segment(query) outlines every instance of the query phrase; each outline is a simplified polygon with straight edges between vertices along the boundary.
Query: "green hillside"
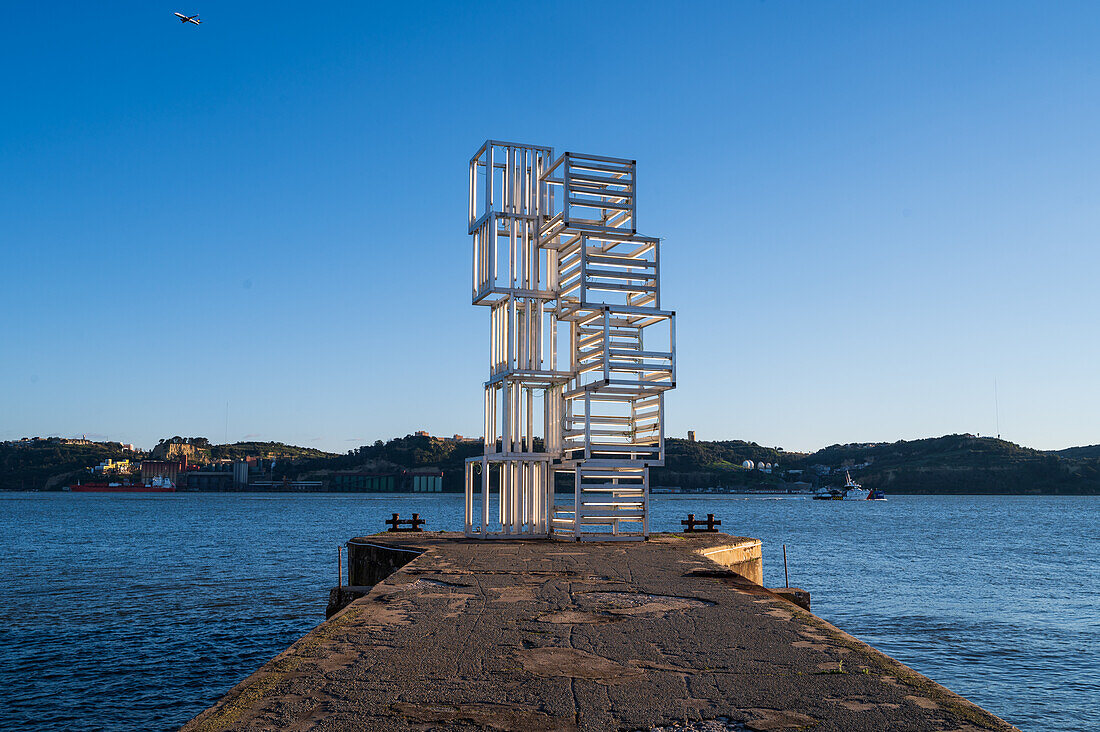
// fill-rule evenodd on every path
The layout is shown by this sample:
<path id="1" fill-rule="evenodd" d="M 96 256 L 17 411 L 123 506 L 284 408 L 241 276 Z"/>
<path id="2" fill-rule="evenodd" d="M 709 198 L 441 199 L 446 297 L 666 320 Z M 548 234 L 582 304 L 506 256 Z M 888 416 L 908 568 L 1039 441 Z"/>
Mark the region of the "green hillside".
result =
<path id="1" fill-rule="evenodd" d="M 0 490 L 37 490 L 59 488 L 66 478 L 77 475 L 107 459 L 118 460 L 140 460 L 144 453 L 130 451 L 117 442 L 99 443 L 71 444 L 59 438 L 35 438 L 31 440 L 4 443 L 0 443 Z"/>
<path id="2" fill-rule="evenodd" d="M 1100 494 L 1100 457 L 1066 457 L 1059 453 L 1034 450 L 1004 440 L 966 435 L 949 435 L 943 437 L 891 443 L 848 445 L 834 445 L 802 457 L 786 467 L 798 467 L 809 473 L 815 472 L 815 466 L 825 466 L 834 471 L 849 467 L 853 477 L 866 486 L 897 493 L 958 494 L 973 493 L 1042 494 Z M 822 484 L 836 485 L 843 481 L 842 474 L 832 473 L 818 479 Z"/>
<path id="3" fill-rule="evenodd" d="M 227 459 L 238 460 L 250 457 L 272 458 L 277 460 L 286 459 L 332 458 L 338 455 L 313 448 L 294 446 L 279 442 L 238 442 L 233 444 L 215 445 L 210 445 L 209 450 L 210 459 L 215 461 Z"/>
<path id="4" fill-rule="evenodd" d="M 178 459 L 185 455 L 189 462 L 200 464 L 225 460 L 238 460 L 250 457 L 256 457 L 272 459 L 297 459 L 327 457 L 332 457 L 336 454 L 312 448 L 300 447 L 279 442 L 265 442 L 247 441 L 228 444 L 212 444 L 206 437 L 185 437 L 176 436 L 160 441 L 151 453 L 152 459 Z"/>
<path id="5" fill-rule="evenodd" d="M 351 450 L 347 454 L 312 458 L 292 461 L 276 467 L 276 476 L 280 478 L 284 475 L 293 479 L 302 478 L 324 478 L 333 471 L 387 472 L 401 469 L 438 468 L 444 471 L 443 487 L 447 491 L 463 491 L 463 466 L 466 458 L 483 454 L 483 443 L 479 440 L 460 441 L 421 435 L 408 435 L 403 437 L 394 438 L 384 443 L 380 441 Z M 536 448 L 541 449 L 540 441 L 536 439 Z"/>
<path id="6" fill-rule="evenodd" d="M 1061 457 L 1069 459 L 1079 459 L 1100 458 L 1100 445 L 1093 445 L 1089 446 L 1073 447 L 1053 452 Z"/>
<path id="7" fill-rule="evenodd" d="M 1039 451 L 1002 440 L 964 435 L 947 436 L 900 442 L 833 445 L 809 454 L 791 453 L 750 442 L 732 440 L 707 442 L 667 438 L 665 467 L 651 469 L 651 485 L 695 490 L 716 488 L 785 490 L 792 481 L 806 481 L 818 486 L 842 484 L 846 470 L 863 485 L 893 493 L 959 494 L 974 493 L 1037 494 L 1100 494 L 1100 446 L 1080 447 L 1057 451 Z M 205 438 L 173 438 L 161 441 L 151 455 L 162 457 L 172 448 L 186 451 L 192 463 L 256 457 L 276 460 L 275 479 L 326 479 L 338 471 L 387 472 L 420 468 L 436 468 L 444 471 L 444 490 L 461 491 L 464 460 L 482 453 L 481 441 L 445 439 L 421 435 L 410 435 L 356 448 L 342 455 L 276 442 L 242 442 L 226 445 L 213 445 Z M 0 443 L 0 490 L 58 489 L 70 479 L 105 459 L 143 460 L 147 453 L 128 451 L 117 443 L 81 443 L 53 438 Z M 770 474 L 741 467 L 745 460 L 777 466 Z"/>
<path id="8" fill-rule="evenodd" d="M 769 474 L 756 470 L 747 470 L 742 467 L 743 461 L 750 460 L 754 463 L 779 464 L 781 469 L 786 467 L 785 463 L 798 455 L 784 453 L 780 449 L 763 447 L 755 443 L 734 440 L 728 441 L 691 441 L 675 438 L 667 438 L 665 448 L 666 453 L 665 466 L 651 470 L 651 485 L 671 486 L 689 490 L 721 486 L 725 487 L 754 488 L 779 487 L 781 480 L 779 471 Z"/>

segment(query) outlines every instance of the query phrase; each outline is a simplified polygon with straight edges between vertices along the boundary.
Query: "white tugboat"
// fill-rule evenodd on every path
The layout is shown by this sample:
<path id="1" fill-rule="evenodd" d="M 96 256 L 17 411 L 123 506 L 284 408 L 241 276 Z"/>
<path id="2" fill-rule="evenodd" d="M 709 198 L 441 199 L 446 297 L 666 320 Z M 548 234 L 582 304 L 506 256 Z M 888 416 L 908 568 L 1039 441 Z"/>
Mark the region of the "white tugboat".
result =
<path id="1" fill-rule="evenodd" d="M 842 500 L 867 500 L 872 491 L 863 488 L 851 478 L 850 473 L 846 470 L 846 476 L 847 480 L 842 490 Z"/>

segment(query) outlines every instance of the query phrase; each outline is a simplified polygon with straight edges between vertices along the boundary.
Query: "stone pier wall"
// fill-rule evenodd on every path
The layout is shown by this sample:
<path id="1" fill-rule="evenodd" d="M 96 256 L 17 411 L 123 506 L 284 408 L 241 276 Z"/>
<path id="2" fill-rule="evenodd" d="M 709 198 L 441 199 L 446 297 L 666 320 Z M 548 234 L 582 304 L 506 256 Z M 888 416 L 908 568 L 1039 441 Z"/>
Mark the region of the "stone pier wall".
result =
<path id="1" fill-rule="evenodd" d="M 736 542 L 699 549 L 695 551 L 710 560 L 759 585 L 763 584 L 762 541 L 754 539 L 744 539 Z"/>

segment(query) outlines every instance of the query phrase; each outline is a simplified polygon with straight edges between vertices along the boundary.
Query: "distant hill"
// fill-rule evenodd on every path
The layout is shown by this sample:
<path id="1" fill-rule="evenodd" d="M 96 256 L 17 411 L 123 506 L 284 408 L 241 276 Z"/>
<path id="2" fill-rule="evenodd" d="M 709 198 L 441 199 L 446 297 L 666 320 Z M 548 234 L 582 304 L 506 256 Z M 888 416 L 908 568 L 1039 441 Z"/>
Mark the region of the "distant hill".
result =
<path id="1" fill-rule="evenodd" d="M 306 478 L 323 479 L 336 471 L 388 472 L 399 469 L 434 468 L 444 470 L 443 488 L 447 491 L 463 491 L 463 466 L 466 458 L 484 453 L 481 440 L 459 440 L 421 435 L 407 435 L 384 442 L 380 441 L 351 450 L 345 455 L 322 456 L 288 462 L 276 467 L 275 476 L 281 479 L 284 475 L 293 479 Z M 541 449 L 541 440 L 536 440 L 536 449 Z"/>
<path id="2" fill-rule="evenodd" d="M 313 448 L 300 447 L 278 442 L 261 442 L 249 441 L 230 444 L 211 444 L 206 437 L 185 437 L 175 436 L 166 440 L 161 440 L 151 452 L 151 459 L 168 460 L 178 460 L 185 457 L 191 463 L 205 463 L 223 460 L 238 460 L 250 457 L 258 457 L 268 459 L 293 459 L 327 457 L 335 457 L 335 454 Z"/>
<path id="3" fill-rule="evenodd" d="M 674 486 L 689 490 L 719 487 L 734 488 L 783 488 L 796 479 L 819 485 L 843 484 L 845 469 L 865 485 L 896 493 L 963 494 L 969 493 L 1052 494 L 1100 493 L 1100 458 L 1077 458 L 1026 448 L 1004 440 L 963 435 L 948 435 L 942 437 L 900 442 L 834 445 L 810 454 L 788 452 L 746 441 L 694 441 L 667 438 L 665 467 L 651 469 L 652 486 Z M 462 466 L 466 458 L 482 454 L 480 441 L 458 441 L 425 436 L 408 436 L 354 449 L 346 455 L 289 462 L 282 465 L 290 477 L 320 478 L 339 470 L 380 471 L 432 467 L 443 469 L 445 491 L 462 490 Z M 777 466 L 770 474 L 741 467 L 745 460 Z"/>
<path id="4" fill-rule="evenodd" d="M 199 464 L 225 459 L 241 459 L 255 456 L 283 461 L 334 458 L 338 455 L 311 448 L 299 447 L 277 442 L 240 442 L 229 445 L 212 445 L 205 437 L 184 438 L 177 436 L 162 441 L 149 453 L 140 450 L 130 451 L 117 442 L 97 442 L 56 438 L 40 438 L 0 443 L 0 490 L 44 490 L 59 489 L 69 481 L 86 474 L 88 469 L 107 459 L 131 461 L 136 464 L 145 459 L 179 459 L 186 456 L 189 462 Z"/>
<path id="5" fill-rule="evenodd" d="M 59 488 L 68 476 L 75 476 L 107 459 L 118 460 L 140 460 L 146 453 L 131 451 L 116 442 L 99 443 L 82 440 L 66 440 L 59 438 L 36 438 L 31 440 L 0 443 L 0 490 L 38 490 Z"/>
<path id="6" fill-rule="evenodd" d="M 419 435 L 410 435 L 354 449 L 344 456 L 296 462 L 285 467 L 292 478 L 306 477 L 323 479 L 328 472 L 350 470 L 383 471 L 392 469 L 439 468 L 444 471 L 444 491 L 463 491 L 463 464 L 467 458 L 482 454 L 483 446 L 480 440 L 463 441 Z M 775 486 L 780 482 L 778 474 L 766 475 L 762 472 L 746 470 L 740 466 L 744 460 L 773 463 L 783 460 L 786 454 L 773 448 L 760 447 L 756 443 L 737 441 L 701 442 L 670 438 L 666 442 L 666 467 L 653 469 L 650 480 L 652 485 L 672 485 L 690 489 L 714 486 Z M 541 449 L 541 440 L 536 439 L 535 450 Z"/>
<path id="7" fill-rule="evenodd" d="M 651 485 L 680 487 L 687 490 L 715 487 L 777 487 L 781 481 L 779 471 L 769 474 L 756 470 L 747 470 L 741 466 L 744 461 L 750 460 L 754 463 L 779 464 L 782 469 L 789 460 L 797 459 L 798 455 L 785 453 L 776 448 L 762 447 L 756 443 L 733 440 L 729 441 L 692 441 L 675 438 L 666 438 L 665 449 L 665 467 L 651 469 Z"/>
<path id="8" fill-rule="evenodd" d="M 1093 459 L 1100 458 L 1100 445 L 1073 447 L 1051 452 L 1061 457 L 1069 459 Z"/>
<path id="9" fill-rule="evenodd" d="M 337 454 L 328 452 L 313 448 L 294 446 L 279 442 L 238 442 L 233 444 L 219 445 L 211 445 L 209 449 L 210 458 L 215 461 L 225 459 L 239 460 L 248 457 L 255 457 L 279 459 L 334 458 Z"/>
<path id="10" fill-rule="evenodd" d="M 1100 494 L 1100 458 L 1062 454 L 1031 449 L 1004 440 L 966 435 L 948 435 L 942 437 L 891 443 L 834 445 L 802 457 L 787 467 L 798 467 L 811 474 L 826 473 L 816 479 L 822 484 L 838 484 L 843 481 L 841 470 L 848 469 L 854 478 L 867 486 L 898 493 L 959 494 L 973 493 L 1038 494 Z"/>
<path id="11" fill-rule="evenodd" d="M 785 488 L 793 481 L 806 481 L 818 486 L 843 484 L 845 472 L 868 487 L 880 488 L 890 493 L 962 494 L 1100 494 L 1100 446 L 1082 446 L 1059 451 L 1040 451 L 998 439 L 959 434 L 911 441 L 833 445 L 809 454 L 791 453 L 745 441 L 694 441 L 667 438 L 665 467 L 651 469 L 652 486 L 675 486 L 687 490 L 713 488 Z M 462 491 L 464 461 L 483 452 L 480 440 L 459 440 L 421 435 L 409 435 L 356 448 L 342 455 L 276 442 L 243 442 L 216 446 L 204 438 L 170 438 L 154 448 L 152 456 L 187 454 L 190 460 L 202 462 L 258 456 L 276 460 L 275 479 L 325 479 L 340 471 L 387 472 L 420 468 L 438 468 L 444 472 L 444 491 Z M 140 460 L 147 454 L 128 451 L 117 443 L 98 443 L 52 438 L 0 443 L 0 490 L 58 489 L 67 479 L 108 458 Z M 740 467 L 746 461 L 774 465 L 771 473 Z"/>

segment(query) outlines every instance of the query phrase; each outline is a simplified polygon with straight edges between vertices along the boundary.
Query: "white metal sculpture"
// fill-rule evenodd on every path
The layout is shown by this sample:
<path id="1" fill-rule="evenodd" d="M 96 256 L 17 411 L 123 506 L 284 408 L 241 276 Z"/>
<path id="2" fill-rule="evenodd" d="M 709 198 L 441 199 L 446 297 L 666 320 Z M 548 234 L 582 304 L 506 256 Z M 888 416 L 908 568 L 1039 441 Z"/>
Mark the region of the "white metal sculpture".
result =
<path id="1" fill-rule="evenodd" d="M 470 537 L 551 537 L 581 540 L 642 539 L 648 536 L 649 469 L 664 461 L 664 392 L 675 387 L 675 312 L 660 308 L 660 239 L 639 235 L 636 229 L 636 162 L 629 160 L 567 152 L 554 159 L 552 148 L 487 140 L 470 161 L 469 232 L 473 238 L 473 303 L 490 307 L 490 376 L 485 385 L 484 454 L 467 461 L 465 469 L 465 532 Z M 555 493 L 555 485 L 568 483 L 573 493 Z"/>

